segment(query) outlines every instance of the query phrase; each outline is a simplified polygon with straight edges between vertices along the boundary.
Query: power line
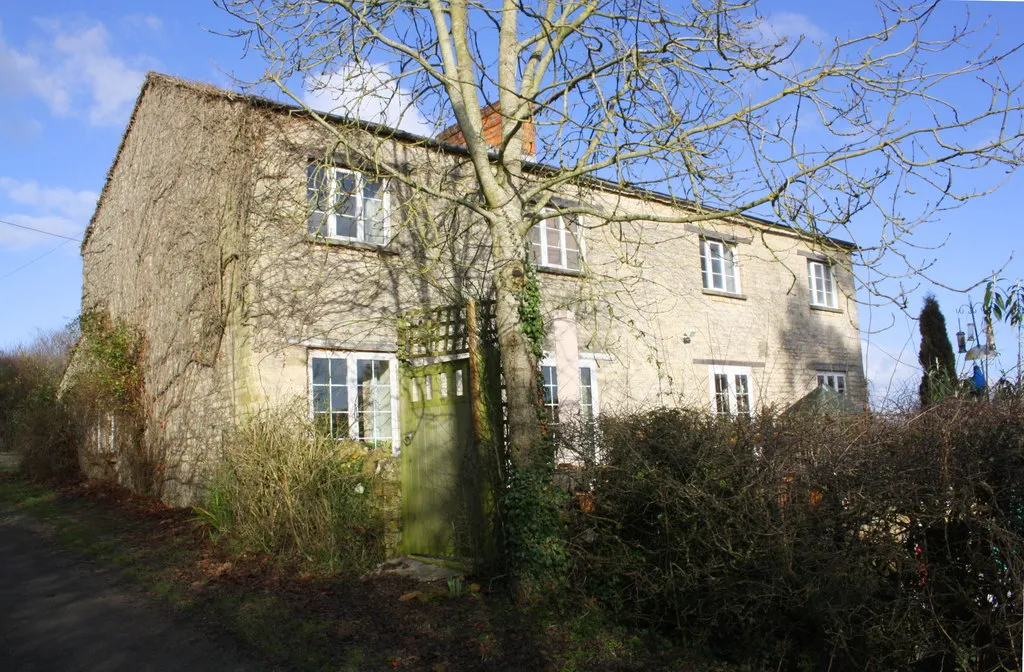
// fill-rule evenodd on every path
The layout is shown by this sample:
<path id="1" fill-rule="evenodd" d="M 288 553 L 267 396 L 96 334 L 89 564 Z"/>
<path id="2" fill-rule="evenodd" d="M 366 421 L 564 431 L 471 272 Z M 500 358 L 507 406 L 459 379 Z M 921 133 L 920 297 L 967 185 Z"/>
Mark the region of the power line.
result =
<path id="1" fill-rule="evenodd" d="M 0 280 L 5 279 L 25 268 L 33 264 L 64 246 L 69 241 L 66 241 L 59 244 L 55 247 L 24 264 L 1 276 L 0 275 Z M 75 240 L 70 238 L 68 240 L 70 241 Z M 50 235 L 56 235 L 55 233 Z"/>
<path id="2" fill-rule="evenodd" d="M 0 220 L 0 224 L 3 224 L 18 228 L 27 230 L 75 242 L 81 242 L 81 238 L 76 238 L 39 229 L 24 225 L 18 224 L 8 221 Z"/>

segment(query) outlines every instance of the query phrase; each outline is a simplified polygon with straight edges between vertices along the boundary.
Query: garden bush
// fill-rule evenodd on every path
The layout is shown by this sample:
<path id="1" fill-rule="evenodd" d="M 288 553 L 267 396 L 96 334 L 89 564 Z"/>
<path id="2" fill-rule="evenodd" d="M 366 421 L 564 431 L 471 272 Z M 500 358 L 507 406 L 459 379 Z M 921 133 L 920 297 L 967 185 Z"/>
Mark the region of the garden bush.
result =
<path id="1" fill-rule="evenodd" d="M 1022 552 L 1024 545 L 1024 409 L 1019 402 L 993 403 L 952 400 L 917 413 L 886 416 L 822 417 L 766 413 L 753 419 L 719 420 L 702 413 L 665 409 L 602 420 L 600 462 L 574 476 L 586 489 L 586 504 L 573 510 L 570 544 L 574 586 L 623 621 L 669 634 L 693 647 L 774 670 L 1020 670 Z"/>
<path id="2" fill-rule="evenodd" d="M 225 443 L 223 459 L 206 491 L 204 504 L 199 510 L 214 530 L 239 546 L 296 558 L 315 568 L 329 572 L 360 573 L 384 559 L 385 522 L 376 488 L 379 477 L 367 463 L 369 452 L 361 443 L 339 441 L 316 430 L 300 410 L 281 409 L 259 412 L 243 423 Z"/>

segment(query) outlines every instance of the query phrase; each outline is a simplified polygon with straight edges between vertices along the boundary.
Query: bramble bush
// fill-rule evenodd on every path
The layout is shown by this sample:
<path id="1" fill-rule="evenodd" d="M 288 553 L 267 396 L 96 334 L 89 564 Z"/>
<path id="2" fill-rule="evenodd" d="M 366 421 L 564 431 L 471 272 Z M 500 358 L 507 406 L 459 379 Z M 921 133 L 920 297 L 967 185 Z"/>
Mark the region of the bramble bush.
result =
<path id="1" fill-rule="evenodd" d="M 954 399 L 918 412 L 887 416 L 788 416 L 768 412 L 754 419 L 718 420 L 703 413 L 666 409 L 603 419 L 600 432 L 602 461 L 573 475 L 585 488 L 586 505 L 574 507 L 570 529 L 573 586 L 625 622 L 661 631 L 699 650 L 775 670 L 853 670 L 978 671 L 1020 669 L 1022 553 L 1024 549 L 1024 406 L 1018 401 L 987 403 Z"/>

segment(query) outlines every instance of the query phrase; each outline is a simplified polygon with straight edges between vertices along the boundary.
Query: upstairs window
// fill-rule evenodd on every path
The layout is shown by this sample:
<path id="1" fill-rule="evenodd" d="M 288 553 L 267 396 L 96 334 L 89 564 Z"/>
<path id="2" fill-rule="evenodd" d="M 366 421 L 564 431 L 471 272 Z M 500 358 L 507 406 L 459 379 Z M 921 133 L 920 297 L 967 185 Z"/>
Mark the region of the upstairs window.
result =
<path id="1" fill-rule="evenodd" d="M 701 266 L 704 289 L 735 294 L 740 292 L 739 276 L 733 248 L 725 243 L 718 241 L 701 239 Z"/>
<path id="2" fill-rule="evenodd" d="M 810 301 L 812 306 L 831 308 L 837 308 L 837 298 L 834 278 L 830 264 L 819 261 L 809 261 L 808 265 L 809 279 Z"/>
<path id="3" fill-rule="evenodd" d="M 846 386 L 846 377 L 845 373 L 826 371 L 822 371 L 816 373 L 818 387 L 824 387 L 842 396 L 845 396 Z"/>
<path id="4" fill-rule="evenodd" d="M 308 222 L 308 232 L 312 235 L 323 238 L 363 242 L 375 245 L 384 245 L 388 239 L 388 219 L 389 199 L 386 180 L 346 169 L 310 164 L 307 170 L 307 199 L 310 210 Z"/>
<path id="5" fill-rule="evenodd" d="M 555 215 L 539 221 L 529 232 L 531 259 L 536 266 L 577 271 L 581 270 L 582 252 L 579 225 L 569 216 Z"/>

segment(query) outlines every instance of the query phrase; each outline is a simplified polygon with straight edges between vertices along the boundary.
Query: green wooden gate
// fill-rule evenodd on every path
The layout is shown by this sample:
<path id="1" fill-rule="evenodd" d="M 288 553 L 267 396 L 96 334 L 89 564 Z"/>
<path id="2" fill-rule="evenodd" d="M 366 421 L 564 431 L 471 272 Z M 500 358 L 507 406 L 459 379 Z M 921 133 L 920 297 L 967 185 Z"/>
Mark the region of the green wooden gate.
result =
<path id="1" fill-rule="evenodd" d="M 471 416 L 471 401 L 468 388 L 468 359 L 421 366 L 407 366 L 403 372 L 401 390 L 403 525 L 403 548 L 406 554 L 471 557 L 473 553 L 468 516 L 470 491 L 475 486 L 469 458 L 475 445 Z"/>
<path id="2" fill-rule="evenodd" d="M 481 307 L 483 330 L 477 326 L 477 305 L 470 304 L 404 314 L 399 321 L 400 388 L 402 509 L 402 547 L 405 554 L 485 560 L 493 557 L 497 542 L 494 503 L 502 459 L 494 441 L 494 398 L 498 376 L 494 374 L 497 362 L 488 303 Z"/>

